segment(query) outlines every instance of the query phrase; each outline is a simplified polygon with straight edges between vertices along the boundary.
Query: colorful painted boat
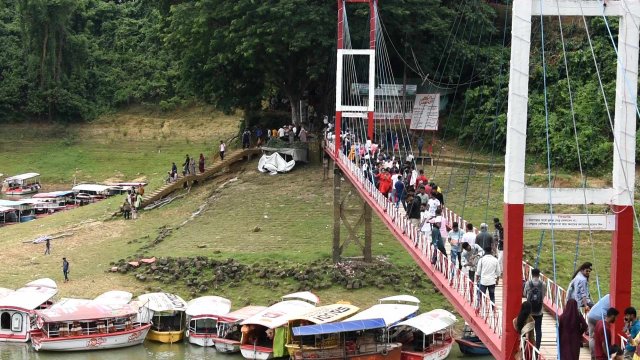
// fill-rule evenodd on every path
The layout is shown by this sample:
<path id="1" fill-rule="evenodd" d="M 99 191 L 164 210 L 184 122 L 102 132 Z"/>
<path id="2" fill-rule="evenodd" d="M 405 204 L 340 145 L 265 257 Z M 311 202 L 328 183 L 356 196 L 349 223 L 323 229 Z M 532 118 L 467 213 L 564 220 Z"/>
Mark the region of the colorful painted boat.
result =
<path id="1" fill-rule="evenodd" d="M 40 174 L 36 173 L 27 173 L 23 174 L 17 175 L 4 179 L 2 185 L 2 192 L 8 195 L 24 195 L 38 192 L 41 186 L 40 183 Z"/>
<path id="2" fill-rule="evenodd" d="M 399 295 L 380 299 L 379 303 L 351 317 L 346 321 L 315 325 L 302 326 L 293 328 L 293 334 L 301 348 L 294 352 L 290 357 L 295 360 L 320 359 L 383 360 L 401 360 L 402 343 L 384 341 L 380 339 L 390 339 L 389 329 L 390 327 L 415 316 L 419 308 L 419 299 L 409 295 Z"/>
<path id="3" fill-rule="evenodd" d="M 241 323 L 242 325 L 241 352 L 244 358 L 254 360 L 264 360 L 286 356 L 288 351 L 285 346 L 288 331 L 287 326 L 289 320 L 306 312 L 315 307 L 319 300 L 316 295 L 309 292 L 300 292 L 283 296 L 282 301 L 275 304 Z"/>
<path id="4" fill-rule="evenodd" d="M 212 339 L 218 352 L 227 353 L 234 353 L 240 351 L 242 333 L 241 332 L 241 323 L 245 320 L 265 310 L 268 307 L 262 306 L 247 306 L 219 317 L 217 324 L 217 337 Z"/>
<path id="5" fill-rule="evenodd" d="M 148 340 L 166 343 L 175 343 L 182 340 L 185 332 L 185 312 L 187 308 L 187 304 L 182 298 L 177 295 L 166 293 L 151 293 L 138 296 L 138 302 L 147 313 L 139 318 L 143 319 L 152 318 L 152 326 L 147 336 Z"/>
<path id="6" fill-rule="evenodd" d="M 192 300 L 187 303 L 187 308 L 186 313 L 187 317 L 188 329 L 185 334 L 189 342 L 193 344 L 205 347 L 213 346 L 217 337 L 217 323 L 220 316 L 228 314 L 231 308 L 231 301 L 222 297 L 214 296 L 204 296 Z"/>
<path id="7" fill-rule="evenodd" d="M 443 309 L 436 309 L 403 321 L 391 328 L 392 338 L 403 344 L 402 351 L 401 360 L 441 360 L 447 358 L 451 351 L 454 341 L 452 335 L 453 327 L 457 320 L 453 314 Z"/>
<path id="8" fill-rule="evenodd" d="M 293 356 L 295 352 L 301 350 L 301 342 L 296 340 L 293 336 L 291 329 L 295 327 L 313 324 L 324 324 L 343 320 L 353 315 L 359 311 L 359 308 L 353 305 L 346 303 L 342 304 L 338 303 L 319 307 L 318 307 L 293 319 L 289 320 L 288 324 L 287 341 L 286 347 L 290 355 Z M 337 346 L 337 336 L 329 337 L 322 340 L 325 346 L 330 342 L 335 342 Z M 315 350 L 312 346 L 305 345 L 302 351 Z"/>
<path id="9" fill-rule="evenodd" d="M 39 331 L 32 333 L 32 346 L 37 351 L 80 351 L 109 349 L 127 347 L 143 343 L 152 324 L 137 322 L 138 308 L 131 304 L 109 304 L 94 300 L 70 299 L 56 304 L 47 309 L 36 311 L 36 321 Z"/>
<path id="10" fill-rule="evenodd" d="M 0 341 L 5 342 L 27 342 L 33 329 L 31 319 L 36 310 L 48 308 L 52 303 L 52 298 L 57 294 L 58 290 L 55 281 L 47 278 L 43 278 L 30 282 L 23 287 L 15 291 L 7 289 L 1 289 L 0 294 Z"/>

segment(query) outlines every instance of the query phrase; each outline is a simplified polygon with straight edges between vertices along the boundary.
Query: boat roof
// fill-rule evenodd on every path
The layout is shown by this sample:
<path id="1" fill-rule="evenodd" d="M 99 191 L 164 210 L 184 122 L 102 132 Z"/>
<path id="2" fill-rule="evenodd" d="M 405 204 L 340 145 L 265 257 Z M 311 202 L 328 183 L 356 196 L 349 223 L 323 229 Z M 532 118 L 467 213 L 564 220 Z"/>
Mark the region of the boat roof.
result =
<path id="1" fill-rule="evenodd" d="M 129 304 L 107 304 L 89 300 L 85 303 L 76 303 L 70 302 L 60 305 L 57 304 L 47 309 L 36 311 L 36 314 L 45 322 L 77 321 L 102 319 L 107 318 L 124 317 L 130 315 L 137 314 L 137 308 Z"/>
<path id="2" fill-rule="evenodd" d="M 300 336 L 315 335 L 339 333 L 381 328 L 385 328 L 386 326 L 385 320 L 381 318 L 373 318 L 375 319 L 355 320 L 351 320 L 340 322 L 294 327 L 293 332 L 294 336 Z"/>
<path id="3" fill-rule="evenodd" d="M 147 184 L 147 182 L 120 182 L 116 183 L 113 183 L 109 185 L 116 186 L 120 186 L 124 187 L 131 186 L 146 186 Z"/>
<path id="4" fill-rule="evenodd" d="M 260 306 L 250 305 L 226 314 L 223 316 L 219 317 L 218 321 L 229 322 L 236 322 L 244 320 L 249 318 L 266 309 L 266 306 Z"/>
<path id="5" fill-rule="evenodd" d="M 354 314 L 359 311 L 359 307 L 349 304 L 331 304 L 315 308 L 295 318 L 297 320 L 305 320 L 317 324 L 321 324 L 338 321 L 346 318 Z"/>
<path id="6" fill-rule="evenodd" d="M 217 296 L 204 296 L 189 301 L 187 304 L 186 314 L 190 316 L 213 315 L 224 315 L 230 312 L 231 306 L 231 301 L 225 298 Z"/>
<path id="7" fill-rule="evenodd" d="M 31 172 L 33 173 L 28 173 L 16 175 L 9 177 L 6 178 L 5 181 L 18 180 L 25 180 L 33 178 L 40 176 L 40 174 L 39 173 Z"/>
<path id="8" fill-rule="evenodd" d="M 13 289 L 5 288 L 0 288 L 0 297 L 3 297 L 11 293 L 15 291 Z"/>
<path id="9" fill-rule="evenodd" d="M 260 325 L 269 328 L 277 328 L 287 323 L 291 319 L 301 314 L 306 312 L 310 309 L 315 307 L 314 305 L 302 300 L 285 300 L 277 303 L 267 308 L 255 315 L 245 320 L 240 324 L 244 325 L 247 324 Z"/>
<path id="10" fill-rule="evenodd" d="M 0 206 L 0 213 L 13 212 L 17 211 L 16 210 L 16 209 L 8 207 L 2 206 Z"/>
<path id="11" fill-rule="evenodd" d="M 312 304 L 317 305 L 320 301 L 318 297 L 314 294 L 310 292 L 306 291 L 302 292 L 298 292 L 282 296 L 282 300 L 300 300 L 312 303 Z"/>
<path id="12" fill-rule="evenodd" d="M 24 200 L 20 200 L 16 201 L 12 200 L 8 200 L 0 199 L 0 206 L 7 207 L 18 206 L 27 205 L 31 204 L 28 201 Z"/>
<path id="13" fill-rule="evenodd" d="M 71 190 L 67 190 L 63 191 L 58 191 L 43 193 L 34 194 L 31 198 L 55 198 L 68 196 L 73 194 L 75 193 Z"/>
<path id="14" fill-rule="evenodd" d="M 97 184 L 81 184 L 73 187 L 72 189 L 74 192 L 81 191 L 90 191 L 101 192 L 113 188 L 113 186 L 109 186 Z"/>
<path id="15" fill-rule="evenodd" d="M 142 306 L 144 306 L 155 312 L 172 311 L 185 311 L 187 307 L 187 303 L 179 296 L 174 294 L 166 293 L 148 293 L 148 294 L 139 295 L 138 299 Z"/>
<path id="16" fill-rule="evenodd" d="M 350 320 L 360 320 L 380 318 L 384 319 L 385 323 L 390 326 L 409 317 L 417 312 L 419 308 L 419 304 L 389 303 L 379 303 L 353 316 Z M 379 300 L 382 301 L 389 301 L 388 298 Z M 404 299 L 399 301 L 405 301 Z"/>
<path id="17" fill-rule="evenodd" d="M 387 297 L 378 300 L 380 304 L 389 303 L 409 303 L 420 304 L 420 300 L 414 296 L 408 295 L 404 294 L 406 295 L 398 295 Z"/>
<path id="18" fill-rule="evenodd" d="M 57 294 L 58 290 L 54 281 L 50 279 L 46 278 L 30 282 L 23 287 L 18 289 L 15 291 L 7 292 L 5 296 L 0 297 L 0 308 L 19 308 L 29 310 L 33 310 L 40 306 L 44 303 L 48 301 Z"/>
<path id="19" fill-rule="evenodd" d="M 132 299 L 133 295 L 129 292 L 117 290 L 108 291 L 96 297 L 93 301 L 105 304 L 128 304 Z"/>
<path id="20" fill-rule="evenodd" d="M 437 309 L 427 312 L 401 322 L 394 326 L 409 326 L 418 329 L 426 335 L 440 331 L 450 327 L 456 323 L 457 319 L 452 313 L 443 309 Z"/>

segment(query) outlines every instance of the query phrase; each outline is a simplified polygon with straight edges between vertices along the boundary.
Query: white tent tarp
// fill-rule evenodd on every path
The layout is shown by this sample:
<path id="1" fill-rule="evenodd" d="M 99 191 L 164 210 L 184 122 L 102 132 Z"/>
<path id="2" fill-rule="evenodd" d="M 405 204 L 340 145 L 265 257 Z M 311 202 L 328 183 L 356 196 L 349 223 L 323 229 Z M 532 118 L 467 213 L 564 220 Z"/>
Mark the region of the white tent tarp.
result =
<path id="1" fill-rule="evenodd" d="M 282 156 L 278 153 L 274 153 L 270 155 L 263 155 L 259 161 L 258 166 L 258 170 L 262 172 L 269 172 L 273 175 L 284 172 L 288 172 L 295 166 L 295 162 L 296 161 L 292 160 L 288 162 L 284 160 Z"/>

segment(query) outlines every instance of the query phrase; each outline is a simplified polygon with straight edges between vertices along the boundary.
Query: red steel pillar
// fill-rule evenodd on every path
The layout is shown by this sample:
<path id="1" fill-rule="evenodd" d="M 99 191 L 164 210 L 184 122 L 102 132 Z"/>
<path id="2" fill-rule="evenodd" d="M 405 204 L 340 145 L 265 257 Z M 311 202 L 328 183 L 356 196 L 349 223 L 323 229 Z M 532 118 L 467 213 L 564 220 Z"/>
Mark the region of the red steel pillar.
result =
<path id="1" fill-rule="evenodd" d="M 505 234 L 503 254 L 503 299 L 502 312 L 503 318 L 502 323 L 503 331 L 501 349 L 502 347 L 502 359 L 512 359 L 517 351 L 519 344 L 519 336 L 514 327 L 512 321 L 518 314 L 521 307 L 522 299 L 522 273 L 524 222 L 524 204 L 504 204 L 504 226 Z"/>
<path id="2" fill-rule="evenodd" d="M 610 286 L 610 294 L 611 306 L 619 310 L 620 314 L 617 319 L 613 339 L 613 343 L 619 343 L 620 340 L 617 334 L 621 334 L 624 323 L 623 314 L 625 308 L 631 306 L 631 292 L 632 278 L 633 254 L 634 216 L 632 206 L 625 206 L 615 205 L 611 208 L 616 215 L 615 229 L 612 239 L 612 248 Z"/>
<path id="3" fill-rule="evenodd" d="M 337 23 L 337 49 L 343 49 L 344 43 L 344 0 L 338 0 L 337 3 L 338 8 L 337 11 L 338 16 Z M 341 140 L 340 136 L 341 132 L 341 128 L 342 112 L 337 110 L 336 109 L 334 133 L 335 137 L 335 153 L 338 158 L 341 150 Z M 336 99 L 336 105 L 340 100 L 341 99 Z M 336 96 L 341 96 L 341 94 L 336 94 Z M 338 74 L 338 76 L 342 76 L 342 74 Z"/>
<path id="4" fill-rule="evenodd" d="M 370 14 L 370 49 L 375 50 L 376 38 L 376 20 L 377 4 L 377 0 L 369 0 Z M 374 111 L 369 111 L 368 115 L 367 138 L 373 142 L 374 126 Z M 375 62 L 375 58 L 371 60 Z M 375 101 L 375 93 L 374 95 L 374 103 Z"/>

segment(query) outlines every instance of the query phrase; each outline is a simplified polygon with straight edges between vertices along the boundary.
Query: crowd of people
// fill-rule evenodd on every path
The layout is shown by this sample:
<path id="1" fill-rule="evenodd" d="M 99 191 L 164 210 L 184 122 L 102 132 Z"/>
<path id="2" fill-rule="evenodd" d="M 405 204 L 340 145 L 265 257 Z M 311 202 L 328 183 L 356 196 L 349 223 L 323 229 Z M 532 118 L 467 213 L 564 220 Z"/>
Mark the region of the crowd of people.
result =
<path id="1" fill-rule="evenodd" d="M 144 186 L 140 186 L 131 189 L 127 191 L 127 195 L 121 207 L 121 211 L 125 220 L 137 218 L 137 214 L 141 207 L 143 199 L 144 193 Z"/>
<path id="2" fill-rule="evenodd" d="M 592 263 L 586 261 L 576 270 L 568 287 L 566 302 L 563 311 L 558 320 L 560 352 L 560 358 L 572 360 L 579 359 L 580 351 L 583 342 L 584 334 L 588 336 L 592 360 L 607 360 L 611 359 L 622 360 L 640 359 L 639 349 L 640 341 L 640 322 L 637 318 L 637 310 L 631 306 L 624 308 L 624 334 L 628 341 L 624 348 L 612 344 L 615 336 L 613 325 L 620 314 L 619 310 L 611 306 L 609 294 L 605 295 L 598 301 L 594 303 L 589 290 L 589 278 L 592 271 Z M 527 299 L 522 305 L 519 315 L 513 322 L 516 331 L 524 338 L 534 344 L 536 348 L 540 348 L 542 336 L 543 300 L 546 294 L 546 283 L 540 278 L 540 269 L 532 269 L 531 277 L 524 285 L 523 295 Z M 526 358 L 522 353 L 520 358 Z"/>

